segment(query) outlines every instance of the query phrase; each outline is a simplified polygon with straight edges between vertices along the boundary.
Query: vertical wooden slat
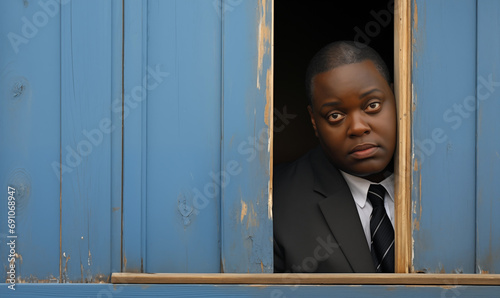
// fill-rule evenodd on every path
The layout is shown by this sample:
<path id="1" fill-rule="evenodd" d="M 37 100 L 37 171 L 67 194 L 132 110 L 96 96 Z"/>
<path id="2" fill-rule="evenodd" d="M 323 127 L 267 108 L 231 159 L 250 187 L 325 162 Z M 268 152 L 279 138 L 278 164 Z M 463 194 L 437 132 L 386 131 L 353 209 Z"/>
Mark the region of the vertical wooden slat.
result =
<path id="1" fill-rule="evenodd" d="M 122 229 L 121 225 L 122 215 L 122 139 L 121 116 L 120 107 L 113 106 L 112 110 L 111 121 L 115 124 L 115 128 L 111 133 L 111 272 L 121 272 L 121 237 Z M 123 13 L 123 4 L 122 0 L 114 0 L 111 2 L 112 10 L 112 34 L 111 47 L 112 51 L 111 64 L 112 79 L 111 84 L 111 93 L 112 105 L 121 102 L 122 86 L 122 79 L 121 81 L 123 67 L 122 60 L 122 44 L 123 38 L 122 29 L 123 21 L 122 17 Z"/>
<path id="2" fill-rule="evenodd" d="M 148 84 L 152 84 L 147 96 L 147 221 L 146 250 L 147 260 L 145 266 L 148 272 L 220 272 L 220 190 L 219 186 L 221 127 L 221 21 L 212 0 L 157 0 L 148 2 L 148 66 L 154 72 L 149 75 Z"/>
<path id="3" fill-rule="evenodd" d="M 396 0 L 395 5 L 394 36 L 395 94 L 397 100 L 398 114 L 398 144 L 395 159 L 395 192 L 396 196 L 395 207 L 396 220 L 395 227 L 395 248 L 396 268 L 395 272 L 400 273 L 408 273 L 411 269 L 411 251 L 412 247 L 411 236 L 411 0 Z"/>
<path id="4" fill-rule="evenodd" d="M 415 0 L 412 7 L 412 52 L 413 58 L 412 67 L 413 99 L 412 163 L 413 169 L 412 174 L 413 258 L 414 271 L 439 272 L 456 272 L 473 273 L 475 265 L 475 172 L 475 145 L 476 115 L 465 110 L 464 105 L 469 103 L 468 98 L 476 94 L 476 1 L 437 1 Z"/>
<path id="5" fill-rule="evenodd" d="M 145 241 L 145 219 L 144 213 L 146 209 L 146 135 L 147 86 L 142 80 L 148 76 L 147 68 L 147 1 L 125 1 L 124 46 L 124 94 L 123 98 L 124 120 L 124 153 L 123 208 L 123 239 L 122 272 L 144 272 L 143 263 L 146 256 L 144 251 Z"/>
<path id="6" fill-rule="evenodd" d="M 34 282 L 38 281 L 57 282 L 59 274 L 59 243 L 60 127 L 60 4 L 42 8 L 37 1 L 0 1 L 0 87 L 0 259 L 1 269 L 0 278 L 3 282 L 8 278 L 10 246 L 6 244 L 11 240 L 15 240 L 16 261 L 15 274 L 19 281 Z M 15 187 L 15 234 L 16 238 L 6 238 L 10 235 L 7 225 L 8 186 Z M 2 287 L 12 295 L 16 294 L 3 283 Z"/>
<path id="7" fill-rule="evenodd" d="M 272 226 L 271 165 L 272 106 L 272 86 L 273 78 L 272 55 L 272 1 L 258 0 L 247 1 L 223 1 L 221 7 L 223 18 L 223 74 L 224 78 L 223 119 L 223 153 L 222 167 L 227 179 L 222 191 L 221 221 L 222 229 L 222 258 L 223 272 L 273 272 Z"/>
<path id="8" fill-rule="evenodd" d="M 112 80 L 121 78 L 113 78 L 111 65 L 112 49 L 112 20 L 111 1 L 89 0 L 73 1 L 62 7 L 61 34 L 61 137 L 62 159 L 70 169 L 62 177 L 62 253 L 63 281 L 74 281 L 85 282 L 108 281 L 110 272 L 111 260 L 111 132 L 120 128 L 117 123 L 112 123 Z"/>
<path id="9" fill-rule="evenodd" d="M 477 91 L 476 95 L 477 101 L 477 165 L 476 216 L 477 220 L 476 273 L 500 273 L 500 217 L 500 192 L 498 185 L 500 178 L 500 140 L 498 133 L 500 126 L 497 113 L 500 109 L 500 54 L 500 22 L 499 18 L 500 12 L 500 2 L 491 0 L 478 0 L 478 7 L 477 16 L 478 20 L 477 31 Z M 470 112 L 476 111 L 476 106 L 469 106 Z"/>

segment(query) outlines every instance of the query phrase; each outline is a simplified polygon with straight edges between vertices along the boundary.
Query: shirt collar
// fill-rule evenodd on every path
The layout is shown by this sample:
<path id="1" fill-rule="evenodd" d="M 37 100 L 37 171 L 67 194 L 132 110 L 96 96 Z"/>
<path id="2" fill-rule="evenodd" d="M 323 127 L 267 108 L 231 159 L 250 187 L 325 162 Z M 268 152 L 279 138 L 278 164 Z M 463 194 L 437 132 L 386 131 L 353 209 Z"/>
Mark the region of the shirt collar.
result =
<path id="1" fill-rule="evenodd" d="M 340 171 L 347 183 L 351 191 L 353 197 L 356 203 L 360 208 L 364 208 L 365 204 L 366 204 L 368 191 L 371 184 L 378 184 L 383 185 L 389 195 L 390 200 L 394 201 L 394 174 L 392 174 L 388 177 L 379 183 L 374 183 L 366 179 L 359 177 Z"/>

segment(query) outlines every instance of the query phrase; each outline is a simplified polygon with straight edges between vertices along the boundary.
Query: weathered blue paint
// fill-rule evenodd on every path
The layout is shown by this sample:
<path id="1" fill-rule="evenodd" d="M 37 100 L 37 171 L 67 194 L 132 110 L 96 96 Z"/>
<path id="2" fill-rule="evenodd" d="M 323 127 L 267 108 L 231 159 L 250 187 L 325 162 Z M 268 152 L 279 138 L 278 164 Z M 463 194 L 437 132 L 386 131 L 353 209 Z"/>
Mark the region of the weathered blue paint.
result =
<path id="1" fill-rule="evenodd" d="M 217 180 L 220 171 L 221 111 L 221 22 L 211 0 L 180 0 L 158 1 L 148 1 L 148 28 L 147 67 L 157 72 L 168 73 L 158 81 L 153 74 L 149 76 L 148 84 L 152 85 L 147 95 L 147 172 L 146 254 L 145 272 L 220 272 L 220 191 Z M 125 127 L 125 129 L 140 129 L 140 127 Z"/>
<path id="2" fill-rule="evenodd" d="M 7 217 L 7 186 L 16 187 L 16 204 L 15 231 L 17 236 L 15 249 L 18 256 L 16 263 L 16 276 L 23 280 L 36 282 L 38 280 L 57 281 L 59 273 L 59 171 L 57 166 L 60 158 L 60 15 L 48 16 L 35 1 L 0 1 L 0 193 L 0 269 L 0 280 L 6 281 L 9 255 Z M 43 15 L 34 25 L 33 17 L 37 13 Z M 51 168 L 55 162 L 56 172 Z M 7 285 L 1 285 L 2 291 Z"/>
<path id="3" fill-rule="evenodd" d="M 62 280 L 85 282 L 108 281 L 111 262 L 111 131 L 121 128 L 112 122 L 112 80 L 121 80 L 121 76 L 113 78 L 112 63 L 112 55 L 121 53 L 112 53 L 112 34 L 121 34 L 121 30 L 112 33 L 112 8 L 111 1 L 89 0 L 72 1 L 61 8 L 61 148 L 62 159 L 70 169 L 62 175 Z"/>
<path id="4" fill-rule="evenodd" d="M 412 73 L 413 93 L 413 167 L 412 204 L 414 251 L 414 270 L 419 271 L 452 273 L 457 272 L 473 273 L 475 269 L 475 229 L 476 225 L 475 174 L 475 147 L 476 119 L 475 113 L 455 111 L 457 105 L 464 105 L 467 98 L 476 94 L 476 1 L 437 1 L 417 0 L 412 2 L 413 46 L 413 69 Z"/>
<path id="5" fill-rule="evenodd" d="M 373 297 L 396 298 L 431 297 L 458 297 L 463 298 L 500 297 L 500 286 L 455 286 L 451 284 L 445 287 L 433 286 L 388 286 L 384 285 L 378 286 L 369 285 L 361 286 L 357 285 L 351 286 L 277 285 L 255 286 L 247 285 L 141 285 L 84 284 L 66 284 L 60 285 L 38 284 L 18 284 L 15 292 L 10 290 L 5 286 L 0 287 L 0 296 L 21 298 L 36 297 L 109 297 L 117 298 L 124 297 L 271 297 L 275 298 L 294 297 Z"/>
<path id="6" fill-rule="evenodd" d="M 273 265 L 272 244 L 272 214 L 269 199 L 269 181 L 271 180 L 270 139 L 272 120 L 272 38 L 271 34 L 272 18 L 272 1 L 257 0 L 223 1 L 221 8 L 224 35 L 223 62 L 224 90 L 223 99 L 223 153 L 222 168 L 227 176 L 226 185 L 222 189 L 221 223 L 222 233 L 222 256 L 223 272 L 272 272 Z"/>
<path id="7" fill-rule="evenodd" d="M 123 200 L 123 231 L 122 272 L 144 272 L 143 264 L 145 260 L 146 228 L 146 201 L 147 197 L 146 186 L 146 164 L 147 154 L 146 150 L 147 138 L 146 122 L 147 110 L 147 91 L 142 78 L 148 77 L 147 68 L 147 1 L 125 1 L 124 12 L 126 22 L 124 24 L 124 67 L 123 71 L 124 79 L 124 95 L 123 99 L 124 119 L 124 128 L 123 151 L 124 155 Z M 122 108 L 120 99 L 120 112 Z"/>
<path id="8" fill-rule="evenodd" d="M 477 49 L 477 102 L 478 106 L 477 115 L 477 188 L 476 192 L 477 204 L 476 213 L 477 223 L 476 272 L 500 273 L 500 217 L 500 192 L 498 185 L 500 174 L 500 139 L 498 135 L 500 124 L 498 120 L 498 112 L 500 108 L 500 92 L 499 88 L 500 74 L 500 2 L 492 0 L 478 0 Z M 493 83 L 484 83 L 492 80 Z"/>

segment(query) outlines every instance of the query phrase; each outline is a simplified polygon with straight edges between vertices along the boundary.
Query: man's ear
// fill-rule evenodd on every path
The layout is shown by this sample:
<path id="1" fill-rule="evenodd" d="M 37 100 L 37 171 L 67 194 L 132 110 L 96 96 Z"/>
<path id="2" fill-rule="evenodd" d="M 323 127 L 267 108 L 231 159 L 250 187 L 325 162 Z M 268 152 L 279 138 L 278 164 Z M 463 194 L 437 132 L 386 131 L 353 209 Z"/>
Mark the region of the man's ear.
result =
<path id="1" fill-rule="evenodd" d="M 310 116 L 310 117 L 313 128 L 315 132 L 316 137 L 318 137 L 318 134 L 316 125 L 315 120 L 313 116 L 313 111 L 311 106 L 309 104 L 307 108 Z"/>
<path id="2" fill-rule="evenodd" d="M 394 94 L 394 83 L 391 83 L 390 86 Z"/>

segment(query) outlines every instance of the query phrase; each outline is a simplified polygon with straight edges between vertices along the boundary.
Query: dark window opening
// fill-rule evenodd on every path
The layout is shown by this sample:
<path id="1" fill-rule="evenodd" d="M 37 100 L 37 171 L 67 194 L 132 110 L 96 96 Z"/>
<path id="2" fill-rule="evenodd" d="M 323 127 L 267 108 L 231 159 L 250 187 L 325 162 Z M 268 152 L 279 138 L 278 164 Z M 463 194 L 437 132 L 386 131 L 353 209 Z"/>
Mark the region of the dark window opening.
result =
<path id="1" fill-rule="evenodd" d="M 305 88 L 305 74 L 308 63 L 315 53 L 322 47 L 333 41 L 342 40 L 352 40 L 368 45 L 373 48 L 382 56 L 393 76 L 394 38 L 394 0 L 346 1 L 322 0 L 299 1 L 295 0 L 275 0 L 274 7 L 274 88 L 274 144 L 273 161 L 275 165 L 294 160 L 318 144 L 312 128 L 307 110 L 307 102 Z"/>

